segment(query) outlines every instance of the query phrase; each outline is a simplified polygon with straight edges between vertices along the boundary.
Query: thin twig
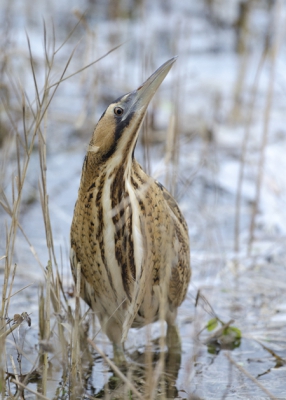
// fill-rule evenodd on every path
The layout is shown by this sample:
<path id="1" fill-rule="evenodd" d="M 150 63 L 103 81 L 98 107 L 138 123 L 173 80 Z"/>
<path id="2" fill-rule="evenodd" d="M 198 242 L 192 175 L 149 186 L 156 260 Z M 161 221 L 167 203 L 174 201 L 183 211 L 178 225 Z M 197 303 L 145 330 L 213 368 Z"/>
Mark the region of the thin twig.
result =
<path id="1" fill-rule="evenodd" d="M 138 391 L 135 387 L 122 373 L 119 369 L 98 347 L 90 338 L 87 338 L 88 343 L 94 348 L 108 364 L 112 369 L 117 376 L 131 389 L 138 398 L 143 400 L 144 399 L 143 397 Z"/>
<path id="2" fill-rule="evenodd" d="M 240 365 L 234 361 L 228 353 L 225 353 L 226 358 L 241 372 L 246 376 L 262 390 L 269 398 L 273 400 L 277 400 L 277 398 L 272 394 L 254 377 L 245 369 Z"/>
<path id="3" fill-rule="evenodd" d="M 25 286 L 17 291 L 11 295 L 9 295 L 9 298 L 12 298 L 14 296 L 27 288 L 33 285 L 35 282 L 31 283 Z M 8 298 L 8 297 L 5 299 L 6 301 Z"/>

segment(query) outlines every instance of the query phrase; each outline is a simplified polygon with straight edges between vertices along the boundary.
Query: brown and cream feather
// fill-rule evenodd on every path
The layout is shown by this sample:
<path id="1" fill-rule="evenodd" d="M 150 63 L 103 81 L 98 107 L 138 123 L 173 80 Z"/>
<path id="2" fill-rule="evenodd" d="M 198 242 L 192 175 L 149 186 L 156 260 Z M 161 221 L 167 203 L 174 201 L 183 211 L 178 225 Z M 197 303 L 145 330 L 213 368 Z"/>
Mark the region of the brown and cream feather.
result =
<path id="1" fill-rule="evenodd" d="M 105 332 L 113 343 L 118 344 L 125 340 L 130 327 L 139 327 L 159 319 L 160 309 L 163 303 L 163 315 L 168 324 L 174 325 L 177 308 L 185 298 L 191 274 L 189 241 L 187 225 L 175 200 L 162 185 L 145 173 L 133 156 L 139 131 L 149 103 L 155 92 L 174 62 L 173 58 L 159 68 L 141 87 L 117 100 L 109 106 L 97 124 L 84 161 L 81 180 L 71 228 L 71 268 L 76 279 L 76 266 L 80 262 L 81 270 L 81 296 L 96 313 Z M 122 111 L 120 115 L 115 114 Z"/>

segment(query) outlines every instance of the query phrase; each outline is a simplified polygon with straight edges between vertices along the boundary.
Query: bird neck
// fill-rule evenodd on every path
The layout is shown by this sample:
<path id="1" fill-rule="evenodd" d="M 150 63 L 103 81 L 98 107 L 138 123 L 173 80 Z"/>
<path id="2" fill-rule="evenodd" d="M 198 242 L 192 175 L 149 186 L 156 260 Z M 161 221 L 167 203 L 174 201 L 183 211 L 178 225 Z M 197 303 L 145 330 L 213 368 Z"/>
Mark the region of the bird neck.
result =
<path id="1" fill-rule="evenodd" d="M 133 171 L 141 168 L 132 155 L 124 159 L 119 156 L 114 155 L 111 159 L 105 161 L 99 158 L 96 153 L 88 152 L 83 163 L 80 191 L 83 195 L 87 192 L 94 188 L 107 184 L 111 186 L 116 184 L 118 195 L 125 192 L 126 185 L 126 181 L 130 181 Z"/>

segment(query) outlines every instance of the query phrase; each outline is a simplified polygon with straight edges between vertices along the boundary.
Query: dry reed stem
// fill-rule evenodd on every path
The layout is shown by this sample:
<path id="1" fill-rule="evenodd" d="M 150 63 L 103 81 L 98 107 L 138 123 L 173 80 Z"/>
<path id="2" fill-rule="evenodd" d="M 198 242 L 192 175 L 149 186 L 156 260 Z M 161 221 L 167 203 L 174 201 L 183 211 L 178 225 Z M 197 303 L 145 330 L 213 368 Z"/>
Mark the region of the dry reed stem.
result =
<path id="1" fill-rule="evenodd" d="M 45 333 L 45 303 L 43 289 L 43 285 L 40 285 L 39 291 L 40 289 L 39 300 L 38 314 L 39 334 L 40 340 L 44 340 Z"/>
<path id="2" fill-rule="evenodd" d="M 36 136 L 38 135 L 40 145 L 39 147 L 42 178 L 42 204 L 47 240 L 49 251 L 52 249 L 53 258 L 57 267 L 53 246 L 52 233 L 49 217 L 48 204 L 48 197 L 46 187 L 46 142 L 41 130 L 41 124 L 44 118 L 46 127 L 48 109 L 58 87 L 62 80 L 75 51 L 75 48 L 69 57 L 59 81 L 51 86 L 55 87 L 50 97 L 48 90 L 49 79 L 53 64 L 55 54 L 62 46 L 55 51 L 55 35 L 54 33 L 53 50 L 51 58 L 48 57 L 46 26 L 44 21 L 44 45 L 46 64 L 46 77 L 44 87 L 42 91 L 39 90 L 34 66 L 34 61 L 29 38 L 27 34 L 27 39 L 30 57 L 30 63 L 36 95 L 36 108 L 35 112 L 20 83 L 20 94 L 19 101 L 22 102 L 22 110 L 24 141 L 21 139 L 16 125 L 8 107 L 5 107 L 7 114 L 16 134 L 17 173 L 18 175 L 15 181 L 12 181 L 12 205 L 11 207 L 4 193 L 4 201 L 0 200 L 3 208 L 11 218 L 10 228 L 6 230 L 6 244 L 7 254 L 0 259 L 5 259 L 4 282 L 2 289 L 2 297 L 1 316 L 7 315 L 14 280 L 16 265 L 10 283 L 12 260 L 17 232 L 17 227 L 21 230 L 30 247 L 33 254 L 41 267 L 43 267 L 35 250 L 29 241 L 19 222 L 19 210 L 22 198 L 22 192 L 27 174 L 27 171 Z M 45 323 L 42 327 L 43 338 L 48 339 L 50 335 L 50 301 L 52 296 L 53 303 L 59 312 L 61 305 L 59 291 L 59 286 L 64 294 L 63 286 L 58 284 L 56 293 L 50 285 L 51 281 L 54 281 L 52 269 L 46 274 L 47 284 L 47 295 L 45 303 L 46 307 L 43 310 L 43 314 L 48 314 L 48 322 L 45 318 Z M 43 390 L 46 394 L 47 386 L 47 378 L 48 358 L 47 353 L 44 353 L 43 384 Z M 26 118 L 26 99 L 31 109 L 31 113 L 33 120 L 31 125 L 27 127 Z M 99 59 L 79 70 L 64 80 L 84 70 L 97 62 L 122 45 L 119 45 L 111 50 Z M 15 324 L 11 328 L 0 335 L 4 347 L 4 338 L 16 329 L 20 324 Z M 21 162 L 20 148 L 24 148 L 24 160 Z M 19 86 L 13 85 L 17 97 Z M 4 371 L 1 368 L 1 377 Z M 12 295 L 20 292 L 24 288 Z M 9 293 L 7 297 L 8 287 Z M 61 336 L 63 339 L 63 331 Z"/>
<path id="3" fill-rule="evenodd" d="M 12 367 L 15 377 L 17 381 L 19 380 L 16 366 L 14 360 L 13 356 L 11 355 L 10 354 L 10 358 L 12 366 Z"/>
<path id="4" fill-rule="evenodd" d="M 225 353 L 225 357 L 241 372 L 246 376 L 262 390 L 271 400 L 277 400 L 277 397 L 276 397 L 271 393 L 254 377 L 246 370 L 240 365 L 233 360 L 231 356 L 227 353 Z"/>
<path id="5" fill-rule="evenodd" d="M 178 180 L 179 174 L 180 146 L 180 141 L 179 143 L 180 135 L 180 124 L 182 113 L 180 113 L 181 107 L 179 107 L 180 89 L 180 85 L 178 84 L 174 86 L 173 92 L 175 93 L 173 102 L 174 106 L 173 114 L 174 116 L 174 125 L 173 148 L 173 161 L 172 165 L 173 169 L 172 177 L 171 194 L 175 197 L 177 197 Z"/>
<path id="6" fill-rule="evenodd" d="M 8 310 L 10 302 L 11 296 L 11 294 L 12 290 L 15 277 L 17 265 L 15 262 L 14 268 L 12 273 L 12 277 L 10 285 L 10 287 L 9 291 L 8 296 L 5 300 L 6 302 L 6 306 L 7 310 Z"/>
<path id="7" fill-rule="evenodd" d="M 43 108 L 47 110 L 43 115 L 44 119 L 44 134 L 42 134 L 41 129 L 39 124 L 38 136 L 39 144 L 39 155 L 41 175 L 41 180 L 39 183 L 39 189 L 41 200 L 42 209 L 44 222 L 45 226 L 46 240 L 49 253 L 49 259 L 54 261 L 55 265 L 57 265 L 54 249 L 52 231 L 50 221 L 49 209 L 48 204 L 48 198 L 46 180 L 46 173 L 47 169 L 46 158 L 46 132 L 48 109 L 49 104 L 51 99 L 48 98 L 49 90 L 47 89 L 52 68 L 54 60 L 55 42 L 55 38 L 53 44 L 53 52 L 50 62 L 48 58 L 48 54 L 46 36 L 45 23 L 44 26 L 44 36 L 45 40 L 44 45 L 46 57 L 47 62 L 45 72 L 46 73 L 45 80 L 43 95 L 38 110 Z M 34 84 L 37 91 L 37 84 L 35 76 L 34 78 Z M 52 273 L 51 277 L 54 284 L 54 279 L 53 275 Z M 40 112 L 37 112 L 36 116 L 40 115 Z M 69 65 L 71 57 L 68 62 Z M 65 75 L 66 68 L 64 72 Z"/>
<path id="8" fill-rule="evenodd" d="M 234 95 L 234 104 L 231 112 L 232 118 L 236 123 L 240 118 L 241 110 L 242 94 L 244 87 L 246 79 L 247 71 L 247 67 L 249 64 L 250 59 L 249 42 L 250 37 L 251 39 L 250 31 L 252 27 L 251 20 L 251 13 L 253 9 L 253 0 L 248 0 L 247 2 L 243 2 L 239 3 L 239 13 L 238 18 L 236 22 L 236 30 L 237 34 L 236 41 L 236 52 L 241 55 L 240 60 L 240 66 L 238 70 L 238 74 L 235 86 Z"/>
<path id="9" fill-rule="evenodd" d="M 239 168 L 239 173 L 236 194 L 235 213 L 234 236 L 234 250 L 237 254 L 240 250 L 240 219 L 241 209 L 242 187 L 244 176 L 247 148 L 250 136 L 250 129 L 252 121 L 254 107 L 258 86 L 259 79 L 266 56 L 265 48 L 262 53 L 261 57 L 259 61 L 251 93 L 251 99 L 248 108 L 248 112 L 246 124 L 245 131 L 241 148 L 241 152 Z"/>
<path id="10" fill-rule="evenodd" d="M 244 51 L 246 52 L 241 56 L 240 63 L 238 69 L 238 74 L 235 85 L 234 94 L 234 103 L 233 107 L 231 111 L 231 120 L 235 122 L 235 123 L 239 122 L 241 118 L 241 114 L 242 102 L 243 95 L 242 95 L 245 84 L 248 68 L 250 61 L 250 55 L 248 51 Z"/>
<path id="11" fill-rule="evenodd" d="M 50 400 L 49 398 L 44 395 L 40 394 L 40 393 L 33 390 L 27 386 L 15 379 L 11 379 L 11 382 L 24 389 L 30 392 L 31 393 L 35 394 L 38 398 L 45 400 Z"/>
<path id="12" fill-rule="evenodd" d="M 0 341 L 3 338 L 5 338 L 21 325 L 21 324 L 23 321 L 20 322 L 15 324 L 10 327 L 5 331 L 0 336 Z"/>
<path id="13" fill-rule="evenodd" d="M 68 365 L 68 356 L 67 341 L 65 337 L 64 330 L 60 318 L 57 318 L 58 334 L 59 341 L 61 349 L 61 354 L 63 365 L 66 366 Z M 55 314 L 59 316 L 62 307 L 61 300 L 61 289 L 64 294 L 64 290 L 59 276 L 57 273 L 56 280 L 56 297 L 59 301 L 54 305 L 56 305 Z M 68 310 L 65 310 L 65 315 L 68 315 Z M 67 302 L 66 298 L 64 296 L 64 300 Z"/>
<path id="14" fill-rule="evenodd" d="M 272 21 L 272 28 L 274 31 L 273 36 L 274 36 L 272 45 L 269 49 L 270 55 L 270 70 L 267 93 L 265 110 L 263 114 L 264 115 L 263 122 L 263 133 L 260 146 L 259 155 L 258 174 L 256 182 L 256 190 L 255 199 L 253 203 L 253 207 L 252 212 L 249 232 L 248 255 L 251 254 L 254 237 L 254 232 L 260 199 L 261 193 L 261 188 L 264 174 L 265 154 L 266 149 L 268 141 L 269 127 L 270 117 L 272 106 L 274 83 L 276 71 L 276 67 L 277 57 L 279 46 L 281 42 L 281 32 L 279 32 L 279 27 L 280 23 L 279 18 L 282 5 L 281 6 L 281 1 L 277 1 L 274 6 L 274 15 Z"/>
<path id="15" fill-rule="evenodd" d="M 145 371 L 145 396 L 147 399 L 149 394 L 150 396 L 150 391 L 152 391 L 154 374 L 152 355 L 151 331 L 151 325 L 148 325 L 146 331 L 146 335 L 147 343 L 145 347 L 144 359 Z"/>
<path id="16" fill-rule="evenodd" d="M 174 114 L 171 114 L 169 121 L 167 133 L 166 146 L 165 156 L 166 174 L 166 186 L 169 190 L 170 189 L 172 195 L 171 187 L 172 189 L 172 173 L 171 168 L 172 164 L 174 161 L 174 154 L 175 132 L 175 118 Z"/>
<path id="17" fill-rule="evenodd" d="M 166 395 L 164 378 L 163 380 L 162 376 L 163 376 L 164 369 L 165 367 L 164 352 L 160 352 L 160 357 L 153 371 L 153 374 L 152 385 L 149 389 L 147 398 L 151 400 L 156 398 L 156 392 L 160 378 L 161 378 L 161 389 L 163 393 L 163 397 L 164 396 Z"/>
<path id="18" fill-rule="evenodd" d="M 79 339 L 80 341 L 79 335 L 80 313 L 80 294 L 81 272 L 81 264 L 78 262 L 76 272 L 76 286 L 75 299 L 76 303 L 75 310 L 75 316 L 73 324 L 71 354 L 71 383 L 72 389 L 76 389 L 78 385 L 77 382 L 77 377 L 79 372 L 80 354 Z"/>
<path id="19" fill-rule="evenodd" d="M 13 254 L 15 239 L 15 219 L 13 215 L 12 218 L 11 227 L 9 233 L 8 232 L 8 228 L 6 225 L 6 246 L 7 252 L 5 260 L 4 279 L 3 285 L 2 288 L 2 301 L 1 312 L 0 317 L 4 318 L 7 314 L 6 301 L 8 286 L 11 268 L 11 254 Z"/>
<path id="20" fill-rule="evenodd" d="M 143 397 L 138 391 L 133 384 L 133 383 L 128 380 L 119 369 L 104 353 L 90 338 L 87 338 L 87 341 L 100 355 L 112 369 L 117 376 L 129 387 L 139 399 L 143 400 L 144 399 Z"/>
<path id="21" fill-rule="evenodd" d="M 18 193 L 17 198 L 15 198 L 14 191 L 14 181 L 12 181 L 12 196 L 13 206 L 11 216 L 12 221 L 11 222 L 9 233 L 7 232 L 6 246 L 7 250 L 7 255 L 5 265 L 4 283 L 3 288 L 2 295 L 2 299 L 1 316 L 4 317 L 8 311 L 5 299 L 6 299 L 7 295 L 8 282 L 10 274 L 12 259 L 14 252 L 15 241 L 17 232 L 18 224 L 18 218 L 20 205 L 22 197 L 22 192 L 26 176 L 31 154 L 34 146 L 34 142 L 43 117 L 44 117 L 47 107 L 44 111 L 41 116 L 41 109 L 40 107 L 36 115 L 37 119 L 34 129 L 30 145 L 26 150 L 26 157 L 24 161 L 22 169 L 21 180 L 19 175 L 18 180 Z M 38 106 L 40 106 L 40 102 L 38 92 L 37 83 L 33 67 L 33 58 L 30 45 L 29 37 L 27 36 L 28 45 L 30 56 L 30 60 L 34 81 L 35 88 L 37 93 L 38 102 Z M 48 106 L 58 86 L 57 85 L 49 101 Z M 18 165 L 20 165 L 19 156 L 18 152 Z"/>
<path id="22" fill-rule="evenodd" d="M 48 342 L 50 338 L 50 325 L 51 309 L 50 311 L 51 303 L 51 284 L 52 266 L 50 261 L 47 266 L 46 283 L 46 288 L 45 309 L 45 313 L 44 334 L 44 338 L 45 342 Z M 42 385 L 43 395 L 45 395 L 46 397 L 47 391 L 48 368 L 49 361 L 48 360 L 48 353 L 45 351 L 43 355 L 43 372 Z"/>

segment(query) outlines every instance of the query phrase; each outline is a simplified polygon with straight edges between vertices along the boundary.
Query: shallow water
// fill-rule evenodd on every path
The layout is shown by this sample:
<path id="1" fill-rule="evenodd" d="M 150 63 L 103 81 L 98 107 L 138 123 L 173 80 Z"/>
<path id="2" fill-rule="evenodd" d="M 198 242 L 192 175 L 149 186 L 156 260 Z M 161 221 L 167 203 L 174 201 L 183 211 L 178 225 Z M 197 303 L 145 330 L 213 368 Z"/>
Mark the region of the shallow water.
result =
<path id="1" fill-rule="evenodd" d="M 181 366 L 173 371 L 177 379 L 172 393 L 177 393 L 178 398 L 188 398 L 191 394 L 206 398 L 267 398 L 258 386 L 229 362 L 227 354 L 240 366 L 248 372 L 276 397 L 281 398 L 286 396 L 285 379 L 285 364 L 278 362 L 278 358 L 284 361 L 286 356 L 285 343 L 285 329 L 286 305 L 283 306 L 284 290 L 276 289 L 275 298 L 269 294 L 271 284 L 269 277 L 273 271 L 273 265 L 264 265 L 256 269 L 252 268 L 232 279 L 219 278 L 214 285 L 206 285 L 198 279 L 193 279 L 188 296 L 180 309 L 178 318 L 183 348 Z M 221 319 L 227 322 L 231 319 L 235 320 L 232 325 L 239 328 L 243 334 L 239 346 L 231 350 L 218 339 L 213 348 L 204 344 L 211 333 L 206 331 L 199 333 L 210 318 L 208 305 L 201 300 L 195 309 L 194 298 L 199 287 Z M 37 290 L 29 288 L 29 295 L 17 295 L 18 301 L 14 301 L 10 308 L 12 312 L 22 310 L 29 310 L 32 323 L 26 334 L 24 351 L 29 361 L 22 359 L 22 373 L 31 370 L 31 364 L 38 356 Z M 147 336 L 153 338 L 154 358 L 158 352 L 156 341 L 160 334 L 160 323 L 152 325 L 151 334 L 148 328 L 131 331 L 125 346 L 131 369 L 135 369 L 133 379 L 142 379 L 145 347 Z M 112 383 L 113 375 L 99 356 L 94 353 L 86 392 L 93 395 L 99 394 L 107 380 Z M 62 372 L 60 367 L 56 348 L 50 355 L 52 368 L 48 388 L 48 397 L 52 398 L 60 386 Z M 112 357 L 112 349 L 105 336 L 99 335 L 94 341 L 105 349 L 104 350 L 108 356 Z M 7 347 L 8 354 L 13 354 L 16 361 L 16 352 L 12 351 L 13 345 L 9 343 Z M 30 384 L 31 388 L 40 390 L 41 378 L 38 383 Z"/>

